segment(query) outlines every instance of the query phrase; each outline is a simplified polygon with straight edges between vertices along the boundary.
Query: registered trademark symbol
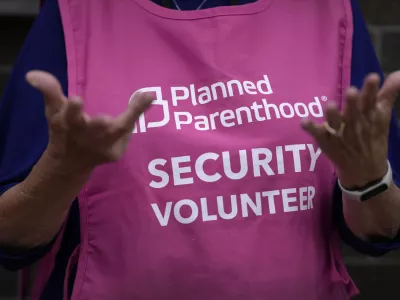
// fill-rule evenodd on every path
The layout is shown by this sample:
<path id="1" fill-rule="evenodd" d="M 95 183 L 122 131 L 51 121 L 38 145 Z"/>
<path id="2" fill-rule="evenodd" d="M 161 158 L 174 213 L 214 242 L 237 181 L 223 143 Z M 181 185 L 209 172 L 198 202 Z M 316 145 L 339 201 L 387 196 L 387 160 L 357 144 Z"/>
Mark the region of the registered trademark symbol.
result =
<path id="1" fill-rule="evenodd" d="M 321 99 L 322 101 L 326 101 L 329 99 L 325 96 L 322 96 Z"/>

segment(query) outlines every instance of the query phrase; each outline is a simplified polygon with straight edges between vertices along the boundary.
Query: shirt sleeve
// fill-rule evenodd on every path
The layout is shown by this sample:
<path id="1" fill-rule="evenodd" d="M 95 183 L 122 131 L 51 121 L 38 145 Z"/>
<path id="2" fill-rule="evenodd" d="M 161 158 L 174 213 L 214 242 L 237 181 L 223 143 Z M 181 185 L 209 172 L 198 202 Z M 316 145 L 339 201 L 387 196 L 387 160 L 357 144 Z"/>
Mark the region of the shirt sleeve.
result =
<path id="1" fill-rule="evenodd" d="M 373 72 L 380 74 L 383 81 L 383 75 L 370 38 L 368 30 L 359 7 L 356 0 L 351 0 L 353 11 L 354 28 L 352 62 L 351 79 L 352 85 L 361 88 L 366 75 Z M 400 248 L 400 237 L 390 241 L 377 243 L 364 241 L 353 234 L 346 224 L 343 213 L 342 200 L 342 194 L 340 188 L 336 185 L 334 196 L 334 218 L 339 230 L 342 240 L 356 250 L 362 253 L 374 256 L 379 256 L 396 249 Z M 389 150 L 388 156 L 393 172 L 394 182 L 400 187 L 400 156 L 395 152 L 400 146 L 400 133 L 395 114 L 393 113 L 390 127 L 389 140 Z"/>
<path id="2" fill-rule="evenodd" d="M 67 92 L 67 67 L 65 46 L 60 14 L 56 0 L 50 0 L 45 3 L 28 35 L 26 40 L 17 59 L 0 103 L 0 194 L 24 180 L 40 157 L 47 146 L 48 140 L 48 134 L 47 123 L 44 112 L 44 104 L 41 94 L 26 83 L 25 76 L 28 71 L 35 69 L 45 70 L 53 74 L 60 80 L 63 90 Z M 0 264 L 9 269 L 13 270 L 22 268 L 37 260 L 51 248 L 52 244 L 34 250 L 21 256 L 12 256 L 0 250 Z"/>

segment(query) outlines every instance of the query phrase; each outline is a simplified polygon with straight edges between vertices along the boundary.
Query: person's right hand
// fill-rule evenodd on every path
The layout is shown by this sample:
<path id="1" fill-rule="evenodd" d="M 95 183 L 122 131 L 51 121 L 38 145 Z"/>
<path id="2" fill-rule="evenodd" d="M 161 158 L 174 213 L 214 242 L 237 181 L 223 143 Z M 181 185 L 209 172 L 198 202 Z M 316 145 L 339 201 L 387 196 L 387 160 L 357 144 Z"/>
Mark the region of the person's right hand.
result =
<path id="1" fill-rule="evenodd" d="M 130 140 L 135 123 L 139 117 L 150 105 L 153 99 L 153 95 L 146 93 L 136 93 L 135 97 L 130 103 L 126 111 L 115 118 L 105 117 L 90 117 L 82 111 L 82 101 L 76 97 L 67 98 L 63 93 L 61 86 L 57 79 L 49 73 L 41 71 L 32 71 L 27 74 L 27 81 L 44 95 L 45 107 L 45 112 L 48 123 L 49 131 L 49 143 L 46 152 L 49 155 L 63 166 L 79 171 L 90 171 L 98 165 L 119 160 L 124 153 Z"/>

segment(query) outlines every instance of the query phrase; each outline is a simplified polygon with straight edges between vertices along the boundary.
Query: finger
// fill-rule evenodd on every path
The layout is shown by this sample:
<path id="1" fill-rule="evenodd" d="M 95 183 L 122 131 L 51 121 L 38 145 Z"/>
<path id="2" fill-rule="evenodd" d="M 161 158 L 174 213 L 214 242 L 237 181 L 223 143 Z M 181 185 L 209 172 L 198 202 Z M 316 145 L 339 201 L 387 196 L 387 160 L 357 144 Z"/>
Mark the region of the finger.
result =
<path id="1" fill-rule="evenodd" d="M 78 129 L 82 128 L 85 124 L 87 120 L 86 119 L 84 114 L 83 113 L 82 108 L 83 104 L 81 100 L 76 97 L 69 100 L 68 99 L 66 106 L 64 114 L 64 119 L 67 124 L 71 127 L 74 127 Z"/>
<path id="2" fill-rule="evenodd" d="M 150 93 L 137 93 L 130 102 L 127 110 L 119 116 L 117 118 L 115 122 L 115 127 L 121 129 L 128 131 L 134 130 L 133 129 L 137 120 L 140 116 L 142 114 L 149 108 L 151 104 L 155 97 Z"/>
<path id="3" fill-rule="evenodd" d="M 376 103 L 377 95 L 379 90 L 380 78 L 378 74 L 371 74 L 366 77 L 364 84 L 360 94 L 360 98 L 358 102 L 359 106 L 359 110 L 363 112 L 364 113 L 369 113 L 375 107 Z"/>
<path id="4" fill-rule="evenodd" d="M 357 88 L 352 87 L 347 90 L 345 97 L 345 102 L 343 110 L 343 118 L 346 124 L 349 124 L 354 123 L 358 120 L 359 120 L 361 113 L 358 107 L 358 102 L 360 98 L 360 96 Z"/>
<path id="5" fill-rule="evenodd" d="M 115 131 L 113 128 L 113 121 L 114 121 L 110 116 L 106 115 L 102 116 L 99 116 L 91 119 L 88 123 L 88 127 L 90 131 L 93 136 L 93 138 L 100 138 L 105 139 L 103 138 L 115 139 Z"/>
<path id="6" fill-rule="evenodd" d="M 301 124 L 302 128 L 307 132 L 318 142 L 320 142 L 325 135 L 326 133 L 324 126 L 316 124 L 310 120 L 303 120 Z"/>
<path id="7" fill-rule="evenodd" d="M 109 132 L 111 129 L 112 124 L 113 120 L 110 116 L 106 115 L 101 115 L 91 119 L 89 123 L 90 127 L 94 130 L 102 131 L 104 133 L 109 133 Z"/>
<path id="8" fill-rule="evenodd" d="M 383 102 L 387 107 L 390 111 L 393 107 L 397 97 L 400 91 L 400 71 L 398 71 L 391 74 L 390 74 L 384 82 L 382 87 L 378 94 L 378 98 L 377 96 L 379 102 Z"/>
<path id="9" fill-rule="evenodd" d="M 326 113 L 325 111 L 326 120 L 330 127 L 336 130 L 339 130 L 343 122 L 342 117 L 336 105 L 337 104 L 332 103 L 327 106 Z"/>
<path id="10" fill-rule="evenodd" d="M 39 90 L 43 94 L 46 107 L 46 110 L 50 113 L 54 113 L 60 110 L 63 104 L 65 103 L 66 99 L 65 95 L 64 95 L 60 84 L 58 80 L 54 76 L 47 72 L 41 71 L 31 71 L 26 74 L 26 79 L 31 86 Z"/>

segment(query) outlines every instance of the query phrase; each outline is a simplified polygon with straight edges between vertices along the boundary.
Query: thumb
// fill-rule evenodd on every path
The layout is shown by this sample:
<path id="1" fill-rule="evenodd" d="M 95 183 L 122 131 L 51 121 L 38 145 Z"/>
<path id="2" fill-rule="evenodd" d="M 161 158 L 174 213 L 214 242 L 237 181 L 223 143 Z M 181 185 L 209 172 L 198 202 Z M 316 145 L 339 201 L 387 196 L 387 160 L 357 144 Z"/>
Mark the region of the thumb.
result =
<path id="1" fill-rule="evenodd" d="M 385 106 L 387 106 L 387 108 L 391 110 L 395 103 L 396 99 L 400 92 L 400 71 L 399 71 L 391 73 L 384 82 L 382 87 L 379 92 L 377 96 L 378 101 L 380 102 L 384 102 Z"/>
<path id="2" fill-rule="evenodd" d="M 137 120 L 140 116 L 142 114 L 149 108 L 154 98 L 154 96 L 150 93 L 145 93 L 137 92 L 132 99 L 129 104 L 128 109 L 117 118 L 116 123 L 120 128 L 127 128 L 131 131 L 133 129 Z"/>
<path id="3" fill-rule="evenodd" d="M 47 72 L 41 71 L 31 71 L 26 74 L 26 79 L 30 85 L 38 90 L 43 94 L 46 107 L 46 110 L 50 112 L 50 113 L 54 113 L 58 111 L 65 102 L 66 98 L 63 92 L 60 84 L 58 80 L 51 74 Z"/>

